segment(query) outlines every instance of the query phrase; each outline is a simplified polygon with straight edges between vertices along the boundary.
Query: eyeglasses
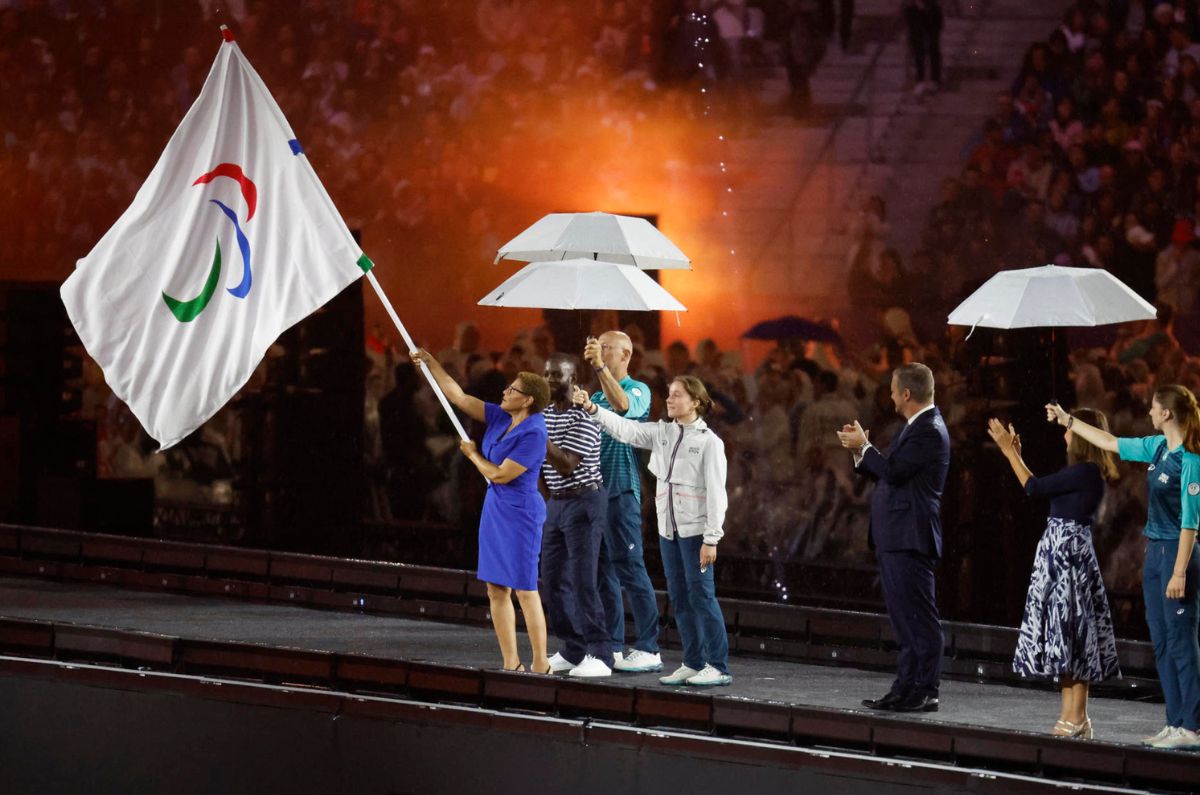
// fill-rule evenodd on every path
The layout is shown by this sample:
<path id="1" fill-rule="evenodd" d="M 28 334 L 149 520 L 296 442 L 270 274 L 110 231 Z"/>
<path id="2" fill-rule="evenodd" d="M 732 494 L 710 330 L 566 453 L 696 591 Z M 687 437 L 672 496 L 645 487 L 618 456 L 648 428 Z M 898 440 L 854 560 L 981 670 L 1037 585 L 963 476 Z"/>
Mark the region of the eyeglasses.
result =
<path id="1" fill-rule="evenodd" d="M 504 388 L 503 393 L 506 394 L 510 392 L 515 392 L 522 395 L 526 396 L 530 396 L 528 393 L 514 386 L 510 385 Z"/>

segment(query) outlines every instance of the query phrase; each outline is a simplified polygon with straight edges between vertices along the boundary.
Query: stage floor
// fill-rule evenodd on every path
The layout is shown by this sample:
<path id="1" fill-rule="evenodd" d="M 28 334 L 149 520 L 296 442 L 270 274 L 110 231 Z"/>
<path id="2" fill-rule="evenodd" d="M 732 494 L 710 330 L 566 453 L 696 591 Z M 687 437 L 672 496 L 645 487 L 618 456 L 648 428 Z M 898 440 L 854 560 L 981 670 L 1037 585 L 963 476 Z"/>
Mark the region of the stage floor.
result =
<path id="1" fill-rule="evenodd" d="M 494 636 L 488 628 L 219 599 L 20 578 L 0 578 L 0 617 L 54 621 L 159 633 L 191 639 L 241 642 L 485 668 L 500 667 Z M 892 677 L 880 672 L 739 657 L 730 660 L 734 683 L 716 690 L 712 695 L 868 712 L 858 704 L 863 697 L 877 697 L 887 690 Z M 1050 690 L 944 680 L 941 690 L 941 709 L 938 713 L 898 716 L 909 720 L 1036 732 L 1048 731 L 1057 716 L 1058 695 Z M 1093 698 L 1089 709 L 1098 741 L 1133 743 L 1163 726 L 1163 705 L 1122 699 Z M 627 687 L 660 687 L 654 674 L 616 674 L 600 682 Z M 670 670 L 679 663 L 679 650 L 665 649 L 664 664 Z M 527 640 L 521 636 L 522 653 L 527 655 Z"/>

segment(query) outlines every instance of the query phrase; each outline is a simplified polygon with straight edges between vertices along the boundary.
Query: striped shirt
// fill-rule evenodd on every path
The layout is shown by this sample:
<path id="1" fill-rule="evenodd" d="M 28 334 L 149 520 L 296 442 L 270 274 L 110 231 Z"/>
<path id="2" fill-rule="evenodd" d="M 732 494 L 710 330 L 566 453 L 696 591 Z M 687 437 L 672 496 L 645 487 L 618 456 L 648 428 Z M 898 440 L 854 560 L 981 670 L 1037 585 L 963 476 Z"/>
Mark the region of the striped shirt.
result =
<path id="1" fill-rule="evenodd" d="M 640 500 L 640 468 L 637 455 L 633 446 L 617 441 L 604 432 L 600 448 L 600 469 L 610 498 L 629 490 Z M 629 401 L 629 408 L 622 416 L 637 421 L 645 421 L 649 418 L 650 402 L 650 391 L 647 385 L 627 375 L 618 382 Z M 612 410 L 602 390 L 592 395 L 591 399 L 596 405 Z"/>
<path id="2" fill-rule="evenodd" d="M 565 451 L 579 455 L 581 460 L 570 476 L 564 476 L 554 469 L 548 459 L 542 464 L 542 471 L 547 487 L 552 493 L 602 482 L 600 462 L 601 430 L 581 408 L 573 406 L 562 412 L 557 411 L 552 402 L 543 412 L 550 442 Z"/>

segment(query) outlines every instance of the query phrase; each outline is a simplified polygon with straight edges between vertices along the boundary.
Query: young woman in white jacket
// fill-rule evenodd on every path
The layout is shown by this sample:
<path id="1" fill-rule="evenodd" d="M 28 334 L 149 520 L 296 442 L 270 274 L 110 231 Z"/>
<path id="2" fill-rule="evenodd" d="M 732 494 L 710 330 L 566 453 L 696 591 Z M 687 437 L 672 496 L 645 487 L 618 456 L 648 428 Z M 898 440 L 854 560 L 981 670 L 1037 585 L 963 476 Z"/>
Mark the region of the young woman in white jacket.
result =
<path id="1" fill-rule="evenodd" d="M 683 664 L 673 673 L 659 679 L 664 685 L 725 686 L 733 681 L 728 669 L 728 641 L 723 616 L 715 595 L 714 566 L 727 508 L 726 481 L 727 464 L 722 440 L 709 429 L 702 417 L 713 404 L 702 381 L 692 376 L 679 376 L 670 383 L 666 404 L 669 421 L 643 423 L 629 420 L 592 403 L 586 391 L 576 387 L 573 401 L 590 414 L 612 438 L 651 451 L 649 470 L 658 478 L 656 498 L 661 555 L 671 604 L 683 647 Z"/>

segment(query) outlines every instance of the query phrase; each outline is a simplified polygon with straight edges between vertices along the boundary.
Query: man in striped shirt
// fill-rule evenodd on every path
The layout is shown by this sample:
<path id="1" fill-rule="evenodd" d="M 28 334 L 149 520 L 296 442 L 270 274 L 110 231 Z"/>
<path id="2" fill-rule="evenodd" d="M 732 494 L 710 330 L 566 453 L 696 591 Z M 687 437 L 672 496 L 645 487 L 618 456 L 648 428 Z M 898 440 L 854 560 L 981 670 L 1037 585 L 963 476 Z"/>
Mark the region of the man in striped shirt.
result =
<path id="1" fill-rule="evenodd" d="M 551 401 L 543 413 L 548 433 L 547 456 L 541 470 L 549 495 L 541 556 L 543 594 L 549 627 L 563 645 L 550 660 L 551 672 L 569 671 L 569 676 L 588 678 L 610 676 L 613 659 L 604 612 L 597 588 L 597 568 L 602 538 L 607 526 L 607 498 L 600 471 L 601 431 L 580 408 L 572 404 L 571 395 L 576 383 L 576 367 L 572 359 L 562 354 L 552 354 L 543 370 L 551 390 Z"/>
<path id="2" fill-rule="evenodd" d="M 600 445 L 600 467 L 608 497 L 608 524 L 600 555 L 598 581 L 614 655 L 614 670 L 627 673 L 661 671 L 663 667 L 658 645 L 659 617 L 657 598 L 644 562 L 641 516 L 640 465 L 634 448 L 605 434 Z M 590 397 L 594 403 L 629 419 L 644 421 L 649 418 L 650 392 L 647 385 L 629 376 L 628 369 L 633 350 L 631 338 L 623 332 L 614 330 L 588 340 L 584 355 L 596 374 L 601 389 Z M 624 651 L 625 627 L 622 589 L 628 595 L 634 620 L 636 636 L 631 649 Z"/>

